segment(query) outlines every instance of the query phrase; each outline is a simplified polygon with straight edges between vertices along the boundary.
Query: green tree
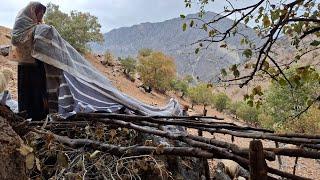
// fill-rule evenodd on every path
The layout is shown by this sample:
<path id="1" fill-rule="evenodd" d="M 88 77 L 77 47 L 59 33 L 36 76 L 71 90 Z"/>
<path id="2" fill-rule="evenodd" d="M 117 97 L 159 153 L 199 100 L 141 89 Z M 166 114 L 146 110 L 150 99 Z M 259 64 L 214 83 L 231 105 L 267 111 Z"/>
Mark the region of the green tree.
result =
<path id="1" fill-rule="evenodd" d="M 195 4 L 200 4 L 199 17 L 191 18 L 187 18 L 184 14 L 180 17 L 186 19 L 181 29 L 185 32 L 188 27 L 196 27 L 201 29 L 208 35 L 199 39 L 195 39 L 195 44 L 199 45 L 194 52 L 196 53 L 210 45 L 215 43 L 219 43 L 221 48 L 228 48 L 228 38 L 235 36 L 241 37 L 240 43 L 243 45 L 239 48 L 244 58 L 252 59 L 253 63 L 249 66 L 247 71 L 239 71 L 236 64 L 231 67 L 230 71 L 233 77 L 226 76 L 228 72 L 224 69 L 220 72 L 224 75 L 221 82 L 232 82 L 236 81 L 242 87 L 246 85 L 252 80 L 257 77 L 264 77 L 279 81 L 286 81 L 289 85 L 294 83 L 287 77 L 284 71 L 295 63 L 302 63 L 309 53 L 313 53 L 320 47 L 320 43 L 319 39 L 320 35 L 320 8 L 318 0 L 295 0 L 282 2 L 265 0 L 251 1 L 247 3 L 243 3 L 239 1 L 229 1 L 225 0 L 219 1 L 197 0 L 184 0 L 186 7 L 190 8 Z M 294 58 L 284 64 L 278 58 L 278 54 L 276 50 L 284 39 L 289 41 L 289 43 L 282 43 L 284 48 L 288 48 L 288 44 L 291 44 L 295 51 L 291 51 Z M 243 34 L 243 25 L 251 26 L 263 40 L 258 42 Z M 211 19 L 204 16 L 206 14 L 205 10 L 208 5 L 212 6 L 223 7 L 218 11 L 220 16 L 215 16 Z M 234 19 L 230 26 L 224 23 L 225 18 Z M 315 103 L 320 101 L 320 94 L 311 101 Z M 224 29 L 218 28 L 220 22 L 226 25 Z M 313 65 L 319 63 L 319 59 L 315 58 L 316 62 L 312 62 Z M 247 102 L 251 105 L 256 101 L 252 100 Z M 259 94 L 255 94 L 251 96 L 262 96 Z M 258 100 L 258 104 L 262 103 Z"/>
<path id="2" fill-rule="evenodd" d="M 113 55 L 110 51 L 106 51 L 104 54 L 104 60 L 103 60 L 100 62 L 104 65 L 110 66 L 113 66 L 115 61 L 115 57 Z"/>
<path id="3" fill-rule="evenodd" d="M 131 79 L 134 79 L 134 76 L 136 72 L 137 60 L 134 58 L 129 56 L 123 59 L 120 58 L 120 62 L 123 68 L 123 73 Z"/>
<path id="4" fill-rule="evenodd" d="M 230 99 L 225 93 L 221 92 L 220 93 L 214 94 L 212 100 L 212 102 L 216 109 L 220 112 L 221 112 L 226 109 L 228 104 L 229 104 L 231 100 Z"/>
<path id="5" fill-rule="evenodd" d="M 275 129 L 281 132 L 282 131 L 287 132 L 298 133 L 315 134 L 319 134 L 320 132 L 320 110 L 315 107 L 311 107 L 305 114 L 302 114 L 300 118 L 288 121 L 287 121 L 282 125 L 280 129 Z"/>
<path id="6" fill-rule="evenodd" d="M 171 87 L 174 91 L 181 92 L 181 96 L 179 97 L 184 98 L 185 94 L 186 95 L 188 91 L 189 84 L 186 80 L 182 79 L 183 80 L 179 79 L 173 79 L 170 85 Z"/>
<path id="7" fill-rule="evenodd" d="M 153 53 L 152 49 L 146 48 L 142 48 L 144 49 L 140 49 L 138 53 L 138 56 L 142 57 L 146 57 L 150 55 L 151 55 L 152 51 Z"/>
<path id="8" fill-rule="evenodd" d="M 201 104 L 204 106 L 204 110 L 207 105 L 211 104 L 212 98 L 213 97 L 212 88 L 208 86 L 208 85 L 204 83 L 201 83 L 196 86 L 190 87 L 188 90 L 188 96 L 190 99 L 193 107 L 194 104 Z"/>
<path id="9" fill-rule="evenodd" d="M 167 56 L 161 52 L 152 52 L 148 55 L 142 55 L 138 56 L 139 63 L 137 69 L 140 75 L 141 79 L 145 86 L 148 86 L 153 88 L 161 92 L 165 92 L 170 89 L 170 83 L 176 76 L 176 67 L 174 61 L 171 57 Z"/>
<path id="10" fill-rule="evenodd" d="M 244 120 L 244 121 L 255 124 L 259 123 L 258 118 L 259 114 L 259 110 L 255 107 L 252 107 L 247 104 L 248 103 L 242 102 L 244 103 L 241 103 L 239 107 L 238 107 L 236 112 L 237 116 Z"/>
<path id="11" fill-rule="evenodd" d="M 77 50 L 82 53 L 86 52 L 88 49 L 86 44 L 93 41 L 98 42 L 103 42 L 103 36 L 100 31 L 101 27 L 98 21 L 97 17 L 93 16 L 89 13 L 78 12 L 76 11 L 71 11 L 70 14 L 63 13 L 59 8 L 59 6 L 51 3 L 47 4 L 47 11 L 44 18 L 45 22 L 49 25 L 53 26 L 58 30 L 62 37 L 72 45 Z"/>
<path id="12" fill-rule="evenodd" d="M 294 83 L 290 84 L 283 79 L 279 81 L 273 81 L 273 82 L 266 93 L 264 105 L 263 109 L 271 116 L 272 116 L 275 122 L 284 122 L 288 120 L 299 116 L 303 110 L 308 109 L 312 106 L 314 102 L 319 95 L 320 84 L 319 86 L 320 79 L 319 72 L 313 68 L 309 66 L 304 67 L 289 69 L 286 73 L 287 78 Z"/>

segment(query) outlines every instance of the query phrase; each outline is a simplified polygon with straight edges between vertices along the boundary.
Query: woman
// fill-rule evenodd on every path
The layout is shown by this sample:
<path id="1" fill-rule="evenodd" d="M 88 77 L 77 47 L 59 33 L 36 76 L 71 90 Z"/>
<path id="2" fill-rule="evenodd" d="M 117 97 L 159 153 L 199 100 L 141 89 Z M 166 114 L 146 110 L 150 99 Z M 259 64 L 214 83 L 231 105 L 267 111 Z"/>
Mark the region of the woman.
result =
<path id="1" fill-rule="evenodd" d="M 145 115 L 180 115 L 182 111 L 177 101 L 172 99 L 166 106 L 160 108 L 145 104 L 135 99 L 124 94 L 114 87 L 112 83 L 67 42 L 63 39 L 57 30 L 52 26 L 40 23 L 45 12 L 45 7 L 39 3 L 31 3 L 18 14 L 13 31 L 12 43 L 16 45 L 22 56 L 19 68 L 19 99 L 20 111 L 26 110 L 30 117 L 34 119 L 39 119 L 44 118 L 47 113 L 57 113 L 66 118 L 80 112 L 99 112 L 120 113 L 123 111 L 130 113 L 135 113 Z"/>
<path id="2" fill-rule="evenodd" d="M 17 52 L 19 58 L 18 71 L 18 106 L 19 112 L 27 111 L 27 118 L 32 118 L 32 120 L 40 120 L 45 118 L 48 113 L 46 86 L 46 81 L 44 65 L 42 62 L 32 57 L 31 54 L 33 48 L 34 32 L 37 25 L 42 23 L 43 16 L 46 11 L 46 7 L 40 3 L 36 2 L 30 2 L 27 7 L 20 11 L 16 19 L 13 29 L 12 44 L 16 46 Z"/>

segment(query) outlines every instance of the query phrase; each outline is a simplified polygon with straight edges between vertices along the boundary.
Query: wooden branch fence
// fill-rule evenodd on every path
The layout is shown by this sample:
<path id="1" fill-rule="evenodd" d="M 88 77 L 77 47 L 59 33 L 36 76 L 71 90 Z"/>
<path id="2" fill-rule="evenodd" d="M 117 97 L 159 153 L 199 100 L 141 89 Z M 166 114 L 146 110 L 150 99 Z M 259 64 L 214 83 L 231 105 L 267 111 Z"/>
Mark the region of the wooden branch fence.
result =
<path id="1" fill-rule="evenodd" d="M 116 114 L 104 113 L 80 113 L 73 117 L 66 120 L 57 117 L 51 118 L 55 121 L 42 121 L 20 122 L 16 127 L 25 127 L 24 131 L 30 130 L 40 134 L 44 134 L 52 136 L 57 141 L 67 146 L 74 148 L 91 148 L 107 152 L 112 155 L 119 156 L 130 156 L 147 154 L 195 157 L 206 159 L 229 159 L 234 161 L 250 172 L 250 179 L 276 179 L 280 177 L 297 180 L 303 180 L 309 178 L 299 176 L 294 173 L 285 172 L 280 169 L 276 169 L 268 166 L 265 160 L 276 161 L 275 157 L 286 156 L 300 158 L 305 158 L 320 159 L 320 135 L 292 134 L 278 134 L 269 130 L 238 125 L 224 122 L 222 118 L 205 116 L 169 117 L 154 116 L 150 117 L 146 116 Z M 94 125 L 97 123 L 101 123 L 124 128 L 132 129 L 141 133 L 145 133 L 165 138 L 176 141 L 182 142 L 185 146 L 178 146 L 162 147 L 161 151 L 156 151 L 158 147 L 138 145 L 127 147 L 111 145 L 103 142 L 86 139 L 73 139 L 69 137 L 57 135 L 50 131 L 50 129 L 59 128 L 65 128 L 84 127 L 88 125 Z M 248 148 L 242 148 L 232 143 L 226 142 L 218 139 L 203 137 L 203 132 L 208 132 L 212 134 L 226 134 L 237 137 L 252 139 Z M 198 130 L 198 135 L 194 135 L 190 134 L 185 131 L 172 132 L 166 129 L 170 125 L 182 129 L 192 128 Z M 273 141 L 277 144 L 275 148 L 264 148 L 262 144 L 261 140 Z M 279 148 L 278 143 L 283 143 L 297 145 L 297 148 Z M 210 173 L 206 172 L 206 178 L 210 179 Z M 209 171 L 208 165 L 206 165 L 206 171 Z"/>

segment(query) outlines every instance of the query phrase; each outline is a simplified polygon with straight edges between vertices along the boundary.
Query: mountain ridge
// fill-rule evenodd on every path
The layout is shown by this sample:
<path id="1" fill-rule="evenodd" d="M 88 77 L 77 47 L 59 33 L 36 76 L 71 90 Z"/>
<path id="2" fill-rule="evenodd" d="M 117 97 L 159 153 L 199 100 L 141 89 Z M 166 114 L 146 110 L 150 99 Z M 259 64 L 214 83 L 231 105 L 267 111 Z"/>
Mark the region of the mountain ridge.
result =
<path id="1" fill-rule="evenodd" d="M 161 51 L 174 58 L 177 66 L 178 74 L 182 76 L 188 74 L 190 74 L 204 81 L 214 81 L 216 76 L 220 73 L 220 70 L 234 64 L 238 64 L 247 60 L 243 57 L 241 52 L 230 50 L 239 48 L 240 46 L 241 37 L 238 35 L 228 38 L 224 43 L 228 44 L 229 49 L 219 47 L 223 43 L 216 43 L 212 44 L 205 50 L 201 51 L 197 54 L 194 52 L 198 45 L 192 44 L 197 40 L 206 37 L 207 33 L 203 30 L 193 28 L 189 28 L 185 31 L 182 30 L 182 24 L 192 18 L 196 18 L 198 14 L 191 14 L 186 16 L 186 19 L 176 18 L 171 19 L 155 23 L 148 22 L 142 23 L 128 27 L 121 27 L 110 31 L 104 34 L 105 40 L 104 44 L 100 45 L 95 43 L 90 46 L 95 53 L 102 53 L 105 51 L 109 51 L 119 57 L 136 56 L 139 50 L 143 48 L 149 48 L 157 51 Z M 255 34 L 254 30 L 240 23 L 239 28 L 243 34 L 253 39 L 257 39 L 257 35 Z M 220 24 L 214 25 L 214 27 L 221 31 L 224 31 L 233 24 L 233 21 L 229 19 L 223 19 Z M 204 20 L 208 20 L 219 16 L 215 13 L 211 12 L 207 12 L 204 17 Z M 209 45 L 204 42 L 204 46 Z"/>

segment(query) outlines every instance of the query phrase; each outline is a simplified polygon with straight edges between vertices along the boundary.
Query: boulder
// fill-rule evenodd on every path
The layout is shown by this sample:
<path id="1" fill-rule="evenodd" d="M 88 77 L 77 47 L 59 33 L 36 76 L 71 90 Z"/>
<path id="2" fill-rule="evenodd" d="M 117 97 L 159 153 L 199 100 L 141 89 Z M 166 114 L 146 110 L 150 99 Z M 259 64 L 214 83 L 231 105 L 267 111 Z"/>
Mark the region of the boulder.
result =
<path id="1" fill-rule="evenodd" d="M 0 55 L 4 56 L 8 56 L 12 48 L 12 46 L 10 45 L 0 45 Z"/>
<path id="2" fill-rule="evenodd" d="M 0 116 L 0 179 L 3 180 L 12 180 L 14 179 L 25 180 L 27 179 L 26 172 L 26 154 L 22 153 L 27 151 L 22 150 L 25 146 L 22 140 L 12 128 L 5 118 L 4 118 Z"/>

